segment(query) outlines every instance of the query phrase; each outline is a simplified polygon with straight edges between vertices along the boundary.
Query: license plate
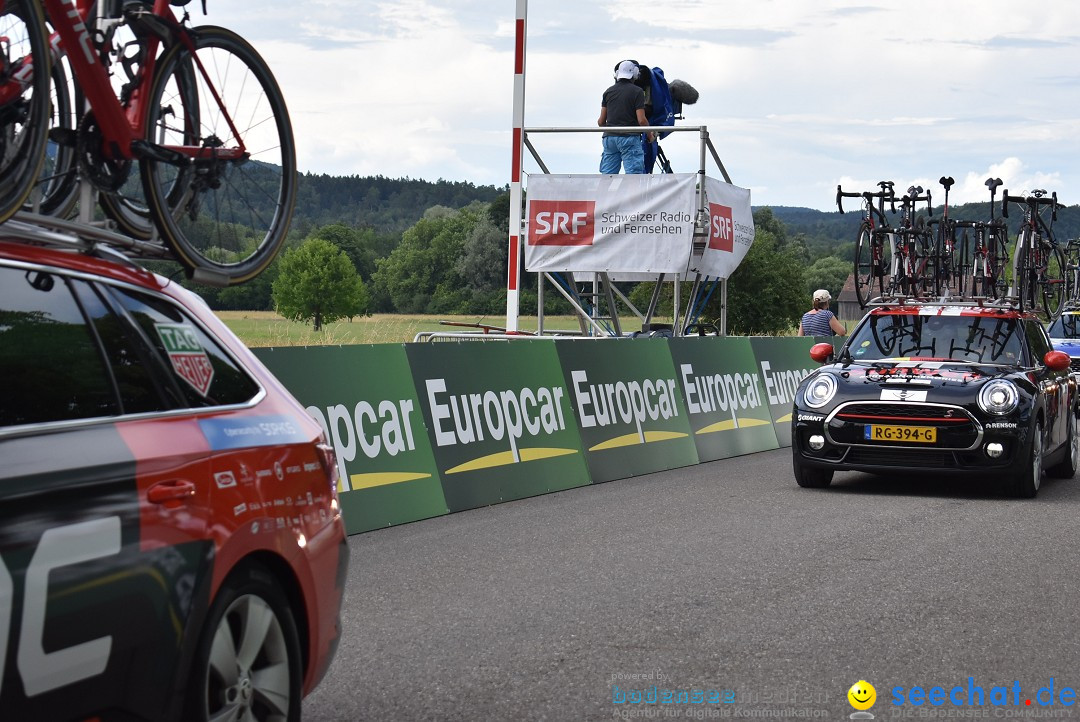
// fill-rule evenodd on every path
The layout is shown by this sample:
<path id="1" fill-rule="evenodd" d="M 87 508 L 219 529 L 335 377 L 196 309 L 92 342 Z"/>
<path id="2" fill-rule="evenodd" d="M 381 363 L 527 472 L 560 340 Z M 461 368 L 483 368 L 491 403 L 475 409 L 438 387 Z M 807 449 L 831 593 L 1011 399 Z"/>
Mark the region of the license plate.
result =
<path id="1" fill-rule="evenodd" d="M 937 439 L 935 427 L 888 425 L 864 425 L 864 439 L 883 442 L 902 442 L 935 443 Z"/>

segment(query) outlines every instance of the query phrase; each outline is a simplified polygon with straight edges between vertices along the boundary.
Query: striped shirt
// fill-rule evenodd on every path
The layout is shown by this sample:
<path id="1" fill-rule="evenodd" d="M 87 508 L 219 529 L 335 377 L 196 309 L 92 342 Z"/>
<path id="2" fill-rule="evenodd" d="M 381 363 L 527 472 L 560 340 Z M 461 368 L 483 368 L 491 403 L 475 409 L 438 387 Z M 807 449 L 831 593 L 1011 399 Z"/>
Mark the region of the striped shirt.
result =
<path id="1" fill-rule="evenodd" d="M 835 334 L 830 325 L 830 320 L 836 316 L 828 309 L 822 309 L 815 312 L 808 312 L 802 316 L 802 327 L 804 336 L 834 336 Z"/>

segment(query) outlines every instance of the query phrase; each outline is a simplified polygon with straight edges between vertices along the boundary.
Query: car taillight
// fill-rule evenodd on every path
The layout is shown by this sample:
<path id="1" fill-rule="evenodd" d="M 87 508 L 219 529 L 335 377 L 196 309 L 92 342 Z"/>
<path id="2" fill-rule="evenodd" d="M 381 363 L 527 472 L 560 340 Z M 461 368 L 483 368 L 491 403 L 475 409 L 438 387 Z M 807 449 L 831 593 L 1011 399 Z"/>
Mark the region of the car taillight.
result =
<path id="1" fill-rule="evenodd" d="M 323 467 L 329 481 L 335 497 L 336 497 L 338 487 L 339 475 L 336 454 L 332 446 L 326 442 L 325 437 L 321 437 L 316 446 L 317 453 L 319 460 Z"/>

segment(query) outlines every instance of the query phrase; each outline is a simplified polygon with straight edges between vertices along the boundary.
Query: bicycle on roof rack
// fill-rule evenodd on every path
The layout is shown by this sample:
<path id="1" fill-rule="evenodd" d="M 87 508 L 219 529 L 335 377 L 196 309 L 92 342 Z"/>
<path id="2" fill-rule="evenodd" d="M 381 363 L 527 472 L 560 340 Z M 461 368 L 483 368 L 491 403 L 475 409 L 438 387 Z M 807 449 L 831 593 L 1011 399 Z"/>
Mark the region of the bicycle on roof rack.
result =
<path id="1" fill-rule="evenodd" d="M 974 298 L 999 299 L 1009 296 L 1005 274 L 1009 259 L 1007 244 L 1007 231 L 1003 220 L 995 217 L 994 205 L 997 188 L 1002 185 L 1001 179 L 989 178 L 984 182 L 990 193 L 990 221 L 951 220 L 949 225 L 955 241 L 955 232 L 961 231 L 957 255 L 959 270 L 957 281 L 960 296 L 970 295 Z"/>
<path id="2" fill-rule="evenodd" d="M 1068 239 L 1063 252 L 1066 266 L 1065 303 L 1075 305 L 1080 299 L 1080 238 Z"/>
<path id="3" fill-rule="evenodd" d="M 1036 189 L 1026 196 L 1009 196 L 1008 190 L 1003 191 L 1002 216 L 1008 218 L 1008 203 L 1013 202 L 1024 207 L 1024 218 L 1018 232 L 1009 292 L 1018 296 L 1021 309 L 1039 310 L 1047 320 L 1052 320 L 1060 313 L 1065 297 L 1065 258 L 1053 235 L 1052 226 L 1057 217 L 1058 199 L 1055 191 L 1049 197 L 1044 189 Z M 1048 225 L 1041 215 L 1045 208 L 1049 208 L 1051 221 Z"/>
<path id="4" fill-rule="evenodd" d="M 896 244 L 895 237 L 885 215 L 885 204 L 889 203 L 891 212 L 895 213 L 895 194 L 892 181 L 879 181 L 879 191 L 845 192 L 837 185 L 836 203 L 840 213 L 844 213 L 841 200 L 846 197 L 862 198 L 862 220 L 859 226 L 854 255 L 854 276 L 856 296 L 861 308 L 865 308 L 874 294 L 877 287 L 876 296 L 884 296 L 887 288 L 891 289 L 891 270 Z"/>
<path id="5" fill-rule="evenodd" d="M 936 259 L 932 251 L 933 247 L 932 232 L 928 229 L 922 216 L 917 216 L 916 209 L 917 203 L 926 202 L 928 214 L 933 212 L 930 190 L 925 190 L 920 186 L 910 186 L 901 198 L 901 223 L 894 231 L 899 238 L 894 256 L 891 279 L 891 292 L 909 296 L 923 297 L 931 294 L 934 282 Z"/>
<path id="6" fill-rule="evenodd" d="M 255 276 L 270 264 L 284 240 L 291 218 L 297 187 L 294 137 L 284 100 L 270 69 L 252 46 L 232 31 L 216 26 L 190 27 L 187 11 L 178 19 L 171 5 L 186 5 L 184 0 L 141 2 L 111 0 L 101 3 L 103 26 L 92 15 L 96 4 L 88 0 L 6 0 L 0 14 L 0 136 L 0 220 L 5 220 L 22 207 L 36 185 L 44 185 L 43 195 L 64 185 L 57 180 L 76 172 L 95 187 L 107 214 L 130 234 L 149 237 L 149 220 L 171 253 L 195 280 L 216 285 L 238 284 Z M 50 46 L 55 48 L 89 107 L 72 130 L 57 116 L 56 146 L 76 149 L 42 175 L 50 123 L 50 93 L 59 97 L 70 90 L 52 60 Z M 129 52 L 117 53 L 112 43 L 116 26 L 125 26 L 135 39 Z M 143 198 L 122 193 L 137 166 Z M 115 56 L 128 78 L 117 93 L 111 84 Z M 51 39 L 43 7 L 54 30 Z"/>

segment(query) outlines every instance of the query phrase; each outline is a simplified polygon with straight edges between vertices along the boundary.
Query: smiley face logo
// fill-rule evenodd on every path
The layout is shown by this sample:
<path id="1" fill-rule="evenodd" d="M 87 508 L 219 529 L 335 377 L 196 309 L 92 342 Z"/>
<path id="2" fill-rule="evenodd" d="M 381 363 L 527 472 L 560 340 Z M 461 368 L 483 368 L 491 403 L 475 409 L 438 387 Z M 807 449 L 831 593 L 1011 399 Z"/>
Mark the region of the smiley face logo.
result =
<path id="1" fill-rule="evenodd" d="M 853 708 L 857 710 L 866 710 L 873 706 L 876 700 L 876 691 L 874 687 L 864 680 L 859 680 L 848 691 L 848 699 Z"/>

